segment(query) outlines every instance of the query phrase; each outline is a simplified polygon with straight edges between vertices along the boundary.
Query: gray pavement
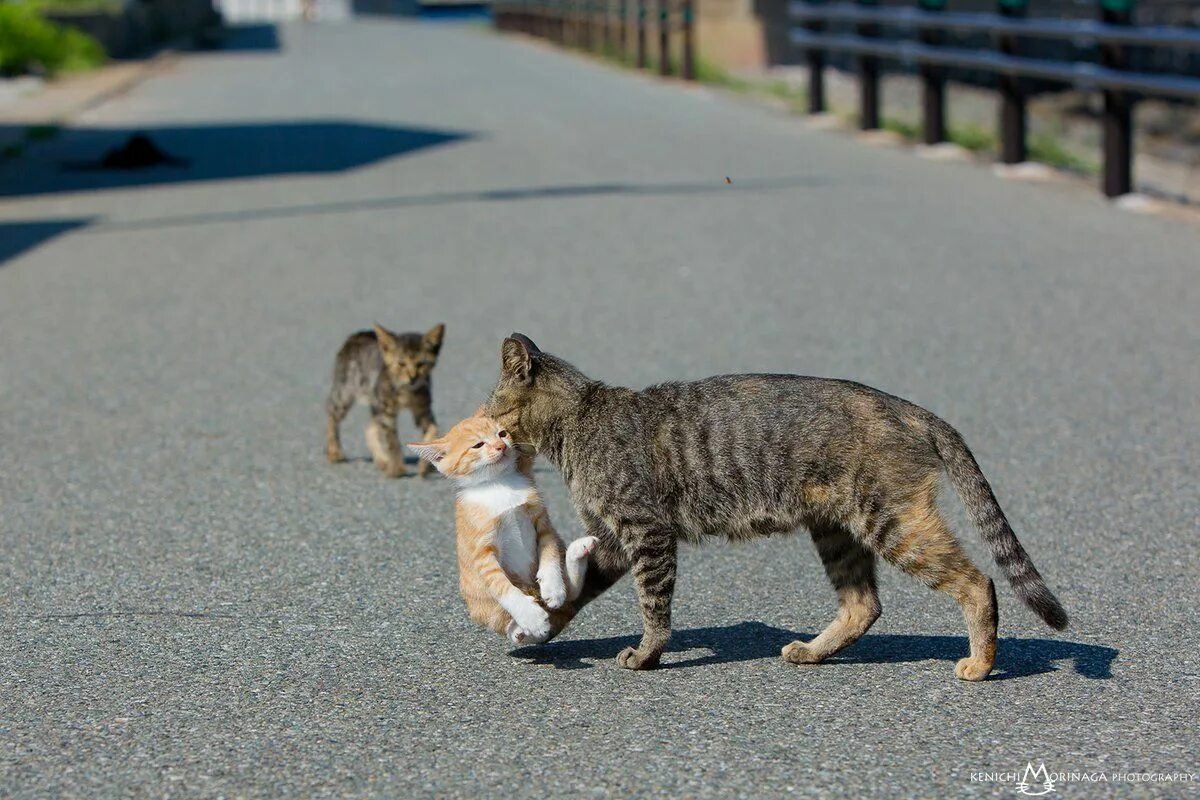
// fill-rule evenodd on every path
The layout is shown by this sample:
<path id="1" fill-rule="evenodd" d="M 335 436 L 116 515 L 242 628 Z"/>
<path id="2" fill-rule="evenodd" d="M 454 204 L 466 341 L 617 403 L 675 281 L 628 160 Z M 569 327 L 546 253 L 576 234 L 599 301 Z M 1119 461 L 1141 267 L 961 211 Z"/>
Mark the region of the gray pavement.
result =
<path id="1" fill-rule="evenodd" d="M 0 167 L 0 797 L 1013 797 L 1015 786 L 971 779 L 1043 762 L 1053 773 L 1197 773 L 1200 748 L 1196 620 L 1200 233 L 1182 223 L 1127 214 L 1076 188 L 1006 183 L 973 166 L 927 163 L 694 88 L 663 84 L 478 29 L 377 22 L 282 29 L 279 45 L 196 55 L 90 112 L 59 137 Z M 518 329 L 592 374 L 626 386 L 733 371 L 784 371 L 855 378 L 929 406 L 964 432 L 1031 554 L 1073 617 L 1066 633 L 1048 631 L 1001 585 L 1001 645 L 994 679 L 974 686 L 953 680 L 953 662 L 965 652 L 964 626 L 953 604 L 889 570 L 882 577 L 884 616 L 865 639 L 826 665 L 800 669 L 777 658 L 781 645 L 828 622 L 834 598 L 805 537 L 683 552 L 672 648 L 657 673 L 623 672 L 613 658 L 640 630 L 628 581 L 591 606 L 558 643 L 514 653 L 466 620 L 456 590 L 450 487 L 445 481 L 383 480 L 364 460 L 361 411 L 347 421 L 348 466 L 323 462 L 321 407 L 333 354 L 345 334 L 376 319 L 402 329 L 448 324 L 434 403 L 444 425 L 472 411 L 495 379 L 501 336 Z M 93 159 L 131 130 L 147 130 L 189 166 L 126 174 L 62 170 L 59 163 Z M 1197 784 L 1059 782 L 1058 797 L 1197 797 Z M 560 529 L 579 532 L 556 472 L 538 474 Z M 947 497 L 969 551 L 995 575 L 976 534 Z"/>

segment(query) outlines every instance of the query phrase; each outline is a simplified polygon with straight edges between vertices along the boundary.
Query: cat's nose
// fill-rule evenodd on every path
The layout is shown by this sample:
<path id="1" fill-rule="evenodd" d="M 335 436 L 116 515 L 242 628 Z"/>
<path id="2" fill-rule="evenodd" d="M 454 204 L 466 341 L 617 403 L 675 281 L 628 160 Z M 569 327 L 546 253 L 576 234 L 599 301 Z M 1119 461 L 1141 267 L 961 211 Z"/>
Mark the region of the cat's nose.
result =
<path id="1" fill-rule="evenodd" d="M 493 445 L 497 452 L 502 453 L 507 449 L 507 445 L 504 441 L 500 440 Z"/>

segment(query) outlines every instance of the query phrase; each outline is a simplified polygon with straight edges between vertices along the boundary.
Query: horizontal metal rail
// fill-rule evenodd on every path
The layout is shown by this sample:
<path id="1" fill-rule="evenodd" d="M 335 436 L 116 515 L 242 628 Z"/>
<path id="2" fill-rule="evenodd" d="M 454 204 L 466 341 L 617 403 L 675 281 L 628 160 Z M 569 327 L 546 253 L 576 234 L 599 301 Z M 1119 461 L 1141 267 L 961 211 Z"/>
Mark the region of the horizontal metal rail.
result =
<path id="1" fill-rule="evenodd" d="M 892 8 L 860 6 L 847 3 L 813 4 L 798 0 L 789 3 L 790 17 L 805 22 L 873 23 L 908 28 L 983 33 L 1065 41 L 1077 44 L 1084 42 L 1150 46 L 1200 50 L 1200 29 L 1162 26 L 1135 27 L 1106 24 L 1097 21 L 1038 18 L 1006 17 L 994 14 L 961 12 L 932 12 L 909 8 Z"/>
<path id="2" fill-rule="evenodd" d="M 1134 72 L 1112 69 L 1088 62 L 1064 62 L 1001 54 L 991 51 L 926 45 L 908 41 L 891 41 L 844 34 L 816 33 L 801 29 L 792 29 L 789 34 L 792 43 L 807 49 L 842 52 L 892 59 L 902 62 L 979 69 L 998 74 L 1042 79 L 1064 83 L 1083 89 L 1106 89 L 1137 92 L 1152 95 L 1200 99 L 1200 78 L 1163 74 Z"/>

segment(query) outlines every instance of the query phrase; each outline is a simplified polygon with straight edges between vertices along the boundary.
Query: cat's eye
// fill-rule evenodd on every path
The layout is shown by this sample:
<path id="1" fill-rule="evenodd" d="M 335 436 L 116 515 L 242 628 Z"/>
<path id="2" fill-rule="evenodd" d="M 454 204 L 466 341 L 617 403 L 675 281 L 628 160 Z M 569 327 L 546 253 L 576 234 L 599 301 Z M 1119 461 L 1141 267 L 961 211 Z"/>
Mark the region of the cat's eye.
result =
<path id="1" fill-rule="evenodd" d="M 508 434 L 508 432 L 507 431 L 502 429 L 497 433 L 498 437 L 502 439 L 507 438 Z"/>
<path id="2" fill-rule="evenodd" d="M 485 443 L 481 441 L 472 446 L 472 449 L 478 449 L 483 447 Z"/>

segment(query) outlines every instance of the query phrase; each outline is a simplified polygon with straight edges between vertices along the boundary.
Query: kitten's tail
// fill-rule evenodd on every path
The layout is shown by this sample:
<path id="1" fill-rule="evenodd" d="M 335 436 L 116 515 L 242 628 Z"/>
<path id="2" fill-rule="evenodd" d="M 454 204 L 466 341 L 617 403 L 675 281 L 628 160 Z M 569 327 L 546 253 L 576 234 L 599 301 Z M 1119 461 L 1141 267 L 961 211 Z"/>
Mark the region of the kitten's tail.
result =
<path id="1" fill-rule="evenodd" d="M 1067 626 L 1068 616 L 1059 601 L 1049 589 L 1009 524 L 976 460 L 957 431 L 942 419 L 930 414 L 927 420 L 937 452 L 943 463 L 947 473 L 963 501 L 973 522 L 990 548 L 997 563 L 1022 601 L 1054 629 L 1061 630 Z"/>

